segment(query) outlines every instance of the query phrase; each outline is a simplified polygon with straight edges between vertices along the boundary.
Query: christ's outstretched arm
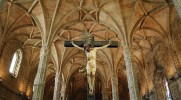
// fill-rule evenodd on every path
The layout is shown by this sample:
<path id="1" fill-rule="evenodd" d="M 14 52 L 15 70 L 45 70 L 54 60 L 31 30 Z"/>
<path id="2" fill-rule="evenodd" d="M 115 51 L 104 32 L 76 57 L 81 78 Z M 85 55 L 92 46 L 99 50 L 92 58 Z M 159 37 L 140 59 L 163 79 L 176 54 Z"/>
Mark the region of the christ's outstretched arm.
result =
<path id="1" fill-rule="evenodd" d="M 77 48 L 81 50 L 84 50 L 84 48 L 82 48 L 77 45 L 72 41 L 71 40 L 72 45 Z"/>
<path id="2" fill-rule="evenodd" d="M 102 49 L 108 47 L 111 43 L 111 41 L 109 41 L 109 43 L 101 47 L 95 47 L 95 49 Z"/>

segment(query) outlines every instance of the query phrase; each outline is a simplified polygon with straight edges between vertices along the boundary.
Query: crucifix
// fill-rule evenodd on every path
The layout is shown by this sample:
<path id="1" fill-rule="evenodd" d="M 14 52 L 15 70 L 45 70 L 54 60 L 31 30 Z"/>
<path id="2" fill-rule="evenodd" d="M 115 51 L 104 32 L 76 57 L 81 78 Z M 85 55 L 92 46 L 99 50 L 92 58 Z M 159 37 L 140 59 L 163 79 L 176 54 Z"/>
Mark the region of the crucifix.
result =
<path id="1" fill-rule="evenodd" d="M 84 41 L 65 41 L 64 46 L 67 47 L 75 47 L 81 50 L 84 50 L 86 55 L 87 61 L 86 67 L 86 71 L 88 86 L 88 100 L 94 100 L 94 92 L 95 94 L 94 90 L 95 82 L 96 64 L 96 51 L 100 49 L 107 48 L 105 47 L 114 48 L 118 47 L 118 43 L 115 41 L 94 41 L 94 37 L 87 33 L 86 33 L 83 35 Z"/>

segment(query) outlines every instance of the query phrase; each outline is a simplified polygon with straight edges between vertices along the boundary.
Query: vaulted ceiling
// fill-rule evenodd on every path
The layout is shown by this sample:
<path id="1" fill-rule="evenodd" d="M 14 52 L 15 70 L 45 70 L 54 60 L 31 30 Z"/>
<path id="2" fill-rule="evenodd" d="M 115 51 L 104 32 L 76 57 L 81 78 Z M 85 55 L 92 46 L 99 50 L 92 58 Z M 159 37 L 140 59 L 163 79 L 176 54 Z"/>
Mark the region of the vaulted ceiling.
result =
<path id="1" fill-rule="evenodd" d="M 51 86 L 53 85 L 52 81 L 56 71 L 61 71 L 66 82 L 69 82 L 73 73 L 79 68 L 84 66 L 86 62 L 85 53 L 75 48 L 68 48 L 64 47 L 64 40 L 82 40 L 83 33 L 87 32 L 93 35 L 96 41 L 104 40 L 105 41 L 111 40 L 118 41 L 120 47 L 116 48 L 106 48 L 97 52 L 97 72 L 100 74 L 102 83 L 103 81 L 108 87 L 110 83 L 110 74 L 117 73 L 120 81 L 124 85 L 120 85 L 120 89 L 126 89 L 121 87 L 127 86 L 126 70 L 124 61 L 122 43 L 126 40 L 131 46 L 132 56 L 135 69 L 137 73 L 137 77 L 143 93 L 145 92 L 145 81 L 147 81 L 150 89 L 154 88 L 152 83 L 154 71 L 158 65 L 164 67 L 168 75 L 172 75 L 175 71 L 174 66 L 175 66 L 174 59 L 171 57 L 176 53 L 179 57 L 181 47 L 177 44 L 180 44 L 180 21 L 171 0 L 4 0 L 0 2 L 0 50 L 2 54 L 6 45 L 13 42 L 19 44 L 27 55 L 24 59 L 26 59 L 31 67 L 31 71 L 36 71 L 38 64 L 40 50 L 42 43 L 45 44 L 51 45 L 51 56 L 49 62 L 47 74 L 48 85 Z M 181 60 L 178 57 L 178 62 Z"/>

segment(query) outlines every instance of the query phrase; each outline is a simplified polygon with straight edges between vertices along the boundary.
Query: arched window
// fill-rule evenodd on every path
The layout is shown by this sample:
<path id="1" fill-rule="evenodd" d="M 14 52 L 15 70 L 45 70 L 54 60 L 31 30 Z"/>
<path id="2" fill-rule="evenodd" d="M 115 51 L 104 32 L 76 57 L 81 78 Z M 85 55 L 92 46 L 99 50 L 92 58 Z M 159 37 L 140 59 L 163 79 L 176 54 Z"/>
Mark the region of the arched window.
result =
<path id="1" fill-rule="evenodd" d="M 10 67 L 9 72 L 16 78 L 17 78 L 20 67 L 22 59 L 22 52 L 19 48 L 14 54 L 13 57 Z"/>

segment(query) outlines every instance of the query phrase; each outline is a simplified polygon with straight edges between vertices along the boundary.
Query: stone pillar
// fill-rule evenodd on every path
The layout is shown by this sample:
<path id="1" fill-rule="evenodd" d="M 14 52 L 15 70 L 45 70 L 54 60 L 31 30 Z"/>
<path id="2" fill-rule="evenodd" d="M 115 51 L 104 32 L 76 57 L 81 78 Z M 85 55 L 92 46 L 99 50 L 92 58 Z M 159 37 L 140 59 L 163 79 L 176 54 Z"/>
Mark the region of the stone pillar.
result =
<path id="1" fill-rule="evenodd" d="M 174 100 L 180 100 L 181 98 L 181 96 L 178 94 L 181 94 L 181 75 L 180 71 L 181 73 L 180 68 L 180 64 L 177 54 L 175 50 L 173 50 L 171 51 L 174 62 L 175 67 L 174 65 L 176 71 L 174 75 L 169 80 L 168 78 L 169 84 L 169 86 L 172 97 Z M 181 1 L 180 0 L 177 2 L 181 3 Z M 181 8 L 180 6 L 180 11 L 181 13 Z M 172 1 L 176 1 L 178 0 L 174 0 Z M 180 5 L 181 6 L 181 5 L 179 4 L 176 5 Z"/>
<path id="2" fill-rule="evenodd" d="M 158 100 L 157 95 L 155 91 L 155 90 L 151 91 L 147 91 L 146 93 L 142 98 L 142 100 Z"/>
<path id="3" fill-rule="evenodd" d="M 158 100 L 156 90 L 155 89 L 151 91 L 150 94 L 150 100 Z"/>
<path id="4" fill-rule="evenodd" d="M 157 93 L 158 100 L 160 100 L 164 99 L 165 100 L 166 98 L 166 90 L 163 82 L 162 81 L 164 80 L 158 80 L 157 84 L 156 82 L 157 86 L 156 85 L 157 91 L 156 89 Z"/>
<path id="5" fill-rule="evenodd" d="M 118 85 L 118 77 L 117 76 L 113 76 L 111 77 L 112 87 L 112 94 L 113 100 L 119 100 L 119 96 Z"/>
<path id="6" fill-rule="evenodd" d="M 173 2 L 175 6 L 179 16 L 180 16 L 181 19 L 181 0 L 173 0 Z"/>
<path id="7" fill-rule="evenodd" d="M 102 93 L 102 99 L 105 100 L 109 100 L 109 92 L 110 92 L 109 88 L 104 88 L 103 86 Z"/>
<path id="8" fill-rule="evenodd" d="M 177 80 L 178 86 L 181 94 L 181 75 Z"/>
<path id="9" fill-rule="evenodd" d="M 181 78 L 176 75 L 172 77 L 168 80 L 168 83 L 171 95 L 173 99 L 174 100 L 181 100 L 181 94 L 180 96 L 181 92 L 179 85 L 181 84 Z"/>
<path id="10" fill-rule="evenodd" d="M 125 59 L 127 73 L 128 85 L 130 97 L 130 100 L 140 100 L 139 92 L 137 78 L 136 79 L 136 74 L 135 70 L 133 66 L 132 59 L 131 51 L 129 50 L 131 50 L 129 46 L 125 44 L 123 44 L 124 51 L 123 49 L 124 53 L 124 61 Z"/>
<path id="11" fill-rule="evenodd" d="M 58 72 L 56 72 L 55 81 L 54 91 L 53 100 L 59 100 L 60 96 L 60 73 Z"/>
<path id="12" fill-rule="evenodd" d="M 61 95 L 60 100 L 66 100 L 66 83 L 63 81 L 62 80 L 61 87 L 61 92 L 60 90 Z"/>
<path id="13" fill-rule="evenodd" d="M 49 46 L 46 45 L 41 47 L 40 56 L 40 61 L 38 67 L 37 73 L 35 79 L 34 84 L 33 88 L 34 86 L 33 96 L 32 100 L 43 100 L 44 89 L 45 85 L 45 80 L 46 72 L 48 61 L 49 56 L 50 52 Z"/>

